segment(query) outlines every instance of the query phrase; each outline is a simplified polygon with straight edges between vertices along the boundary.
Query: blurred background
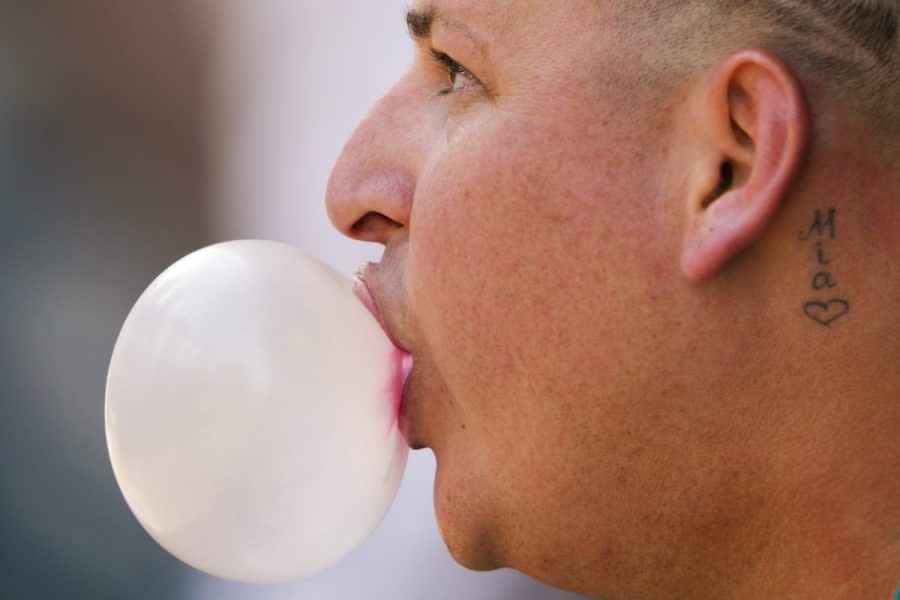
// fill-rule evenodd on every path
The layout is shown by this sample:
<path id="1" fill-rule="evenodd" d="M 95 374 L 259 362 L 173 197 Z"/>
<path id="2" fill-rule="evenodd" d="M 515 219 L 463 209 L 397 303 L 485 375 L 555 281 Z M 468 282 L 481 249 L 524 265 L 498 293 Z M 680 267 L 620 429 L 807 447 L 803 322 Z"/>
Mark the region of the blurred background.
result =
<path id="1" fill-rule="evenodd" d="M 349 0 L 157 0 L 143 3 L 108 0 L 0 0 L 0 379 L 0 597 L 12 599 L 383 599 L 574 599 L 509 570 L 484 574 L 467 572 L 452 561 L 438 533 L 432 506 L 433 456 L 427 451 L 413 453 L 397 501 L 373 537 L 339 566 L 309 580 L 282 586 L 246 586 L 215 580 L 186 567 L 160 549 L 133 519 L 114 481 L 104 440 L 103 407 L 106 370 L 119 327 L 139 294 L 167 266 L 192 250 L 230 238 L 263 238 L 290 242 L 349 276 L 363 260 L 379 260 L 381 247 L 346 240 L 331 229 L 322 203 L 328 174 L 343 144 L 371 104 L 402 72 L 412 53 L 402 20 L 405 2 Z"/>

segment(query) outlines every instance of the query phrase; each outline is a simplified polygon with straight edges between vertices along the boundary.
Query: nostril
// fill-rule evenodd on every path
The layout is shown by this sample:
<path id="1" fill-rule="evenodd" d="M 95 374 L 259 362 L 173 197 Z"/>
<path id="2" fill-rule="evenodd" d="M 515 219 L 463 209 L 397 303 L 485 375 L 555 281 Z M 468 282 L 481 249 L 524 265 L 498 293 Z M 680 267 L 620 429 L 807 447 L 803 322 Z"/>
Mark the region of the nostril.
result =
<path id="1" fill-rule="evenodd" d="M 368 212 L 351 226 L 351 235 L 360 238 L 366 238 L 379 237 L 389 230 L 402 227 L 403 225 L 394 220 L 389 218 L 382 214 L 377 212 Z"/>

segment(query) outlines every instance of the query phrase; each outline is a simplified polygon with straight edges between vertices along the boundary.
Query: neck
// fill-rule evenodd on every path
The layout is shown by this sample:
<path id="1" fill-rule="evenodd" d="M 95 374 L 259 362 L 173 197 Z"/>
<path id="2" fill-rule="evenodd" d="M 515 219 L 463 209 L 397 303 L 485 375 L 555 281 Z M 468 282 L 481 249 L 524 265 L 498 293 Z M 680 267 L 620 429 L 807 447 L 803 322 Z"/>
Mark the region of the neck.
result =
<path id="1" fill-rule="evenodd" d="M 769 527 L 757 541 L 759 550 L 740 593 L 734 598 L 853 599 L 889 599 L 900 581 L 900 455 L 900 404 L 896 377 L 894 383 L 858 396 L 843 392 L 828 399 L 820 397 L 812 399 L 823 408 L 818 417 L 810 418 L 808 429 L 782 445 L 772 469 Z"/>
<path id="2" fill-rule="evenodd" d="M 729 398 L 723 410 L 737 411 L 748 425 L 734 436 L 749 447 L 741 451 L 759 480 L 747 488 L 757 500 L 747 525 L 729 539 L 716 539 L 703 557 L 708 579 L 702 582 L 694 572 L 694 589 L 680 597 L 705 598 L 821 600 L 891 600 L 900 582 L 900 374 L 900 319 L 896 314 L 900 288 L 900 254 L 896 251 L 900 224 L 900 174 L 882 163 L 862 161 L 846 137 L 827 154 L 812 161 L 816 184 L 797 190 L 796 200 L 786 207 L 779 228 L 746 259 L 758 263 L 760 280 L 750 289 L 766 290 L 764 301 L 784 304 L 784 313 L 796 317 L 756 336 L 744 331 L 746 339 L 764 339 L 776 342 L 763 347 L 754 346 L 740 390 L 722 388 L 719 398 Z M 805 300 L 826 300 L 834 297 L 848 300 L 853 310 L 831 326 L 820 327 L 796 311 Z M 796 237 L 814 220 L 815 210 L 825 211 L 834 206 L 839 213 L 836 236 L 821 239 L 827 265 L 822 268 L 815 240 Z M 809 292 L 814 272 L 829 271 L 829 289 L 819 294 Z M 746 507 L 733 513 L 740 519 L 747 514 Z M 773 289 L 785 297 L 773 300 Z"/>

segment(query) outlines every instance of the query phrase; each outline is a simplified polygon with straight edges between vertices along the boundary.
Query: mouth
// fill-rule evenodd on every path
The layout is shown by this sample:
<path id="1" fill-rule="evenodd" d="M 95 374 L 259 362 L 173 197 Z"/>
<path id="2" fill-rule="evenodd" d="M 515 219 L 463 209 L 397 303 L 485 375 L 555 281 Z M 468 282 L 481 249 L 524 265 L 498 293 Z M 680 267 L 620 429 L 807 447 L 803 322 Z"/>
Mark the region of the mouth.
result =
<path id="1" fill-rule="evenodd" d="M 367 275 L 371 276 L 369 270 L 373 267 L 372 263 L 365 263 L 353 277 L 353 292 L 378 323 L 385 334 L 396 349 L 395 358 L 396 369 L 391 388 L 392 395 L 396 400 L 396 413 L 398 421 L 398 426 L 405 439 L 409 440 L 409 434 L 408 417 L 406 409 L 406 401 L 408 393 L 408 384 L 414 365 L 413 355 L 398 341 L 382 314 L 366 279 Z"/>

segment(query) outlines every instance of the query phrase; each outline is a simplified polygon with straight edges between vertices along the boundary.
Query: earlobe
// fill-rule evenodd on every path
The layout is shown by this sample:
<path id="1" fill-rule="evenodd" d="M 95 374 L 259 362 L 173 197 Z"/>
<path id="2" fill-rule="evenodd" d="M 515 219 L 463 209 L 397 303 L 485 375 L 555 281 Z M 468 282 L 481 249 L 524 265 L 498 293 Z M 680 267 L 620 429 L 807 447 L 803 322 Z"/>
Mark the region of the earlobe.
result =
<path id="1" fill-rule="evenodd" d="M 688 187 L 688 216 L 681 258 L 682 271 L 692 281 L 697 282 L 709 279 L 739 253 L 763 235 L 786 197 L 804 162 L 808 137 L 808 112 L 804 95 L 798 81 L 783 62 L 765 50 L 750 49 L 733 54 L 695 94 L 697 105 L 689 117 L 697 121 L 692 129 L 700 133 L 694 172 Z"/>

